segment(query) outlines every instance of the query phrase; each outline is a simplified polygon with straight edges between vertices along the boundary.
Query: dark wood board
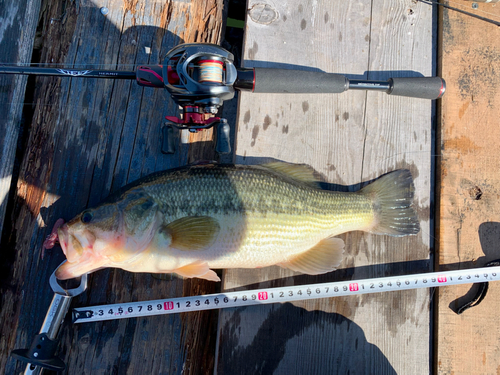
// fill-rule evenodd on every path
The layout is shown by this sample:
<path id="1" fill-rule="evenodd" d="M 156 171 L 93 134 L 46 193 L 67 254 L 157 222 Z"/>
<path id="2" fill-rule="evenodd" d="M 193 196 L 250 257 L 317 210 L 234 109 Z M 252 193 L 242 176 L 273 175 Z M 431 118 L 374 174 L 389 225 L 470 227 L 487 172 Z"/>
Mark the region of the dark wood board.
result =
<path id="1" fill-rule="evenodd" d="M 11 210 L 6 214 L 11 226 L 2 243 L 2 256 L 9 261 L 2 266 L 10 271 L 2 276 L 2 290 L 0 372 L 10 374 L 21 373 L 25 366 L 9 356 L 12 349 L 29 347 L 31 340 L 40 328 L 52 296 L 48 281 L 50 275 L 64 258 L 58 247 L 41 257 L 42 244 L 58 217 L 68 220 L 87 207 L 95 204 L 125 184 L 151 172 L 186 164 L 198 158 L 214 158 L 211 133 L 195 136 L 182 135 L 176 155 L 163 155 L 160 150 L 162 120 L 164 116 L 177 114 L 177 108 L 164 90 L 143 88 L 130 81 L 37 77 L 34 98 L 36 105 L 26 146 L 20 158 L 21 164 Z M 204 1 L 61 1 L 44 1 L 40 12 L 43 46 L 39 61 L 62 67 L 132 70 L 139 64 L 158 64 L 169 49 L 182 42 L 220 42 L 226 3 L 222 0 Z M 73 325 L 67 320 L 61 328 L 60 356 L 66 361 L 70 374 L 212 373 L 215 347 L 216 312 L 204 312 L 191 314 L 106 322 L 94 324 Z M 215 291 L 218 284 L 204 281 L 173 279 L 168 281 L 158 280 L 147 274 L 133 274 L 118 270 L 107 269 L 91 274 L 87 292 L 73 301 L 73 307 L 208 293 Z M 105 16 L 99 10 L 106 6 L 110 12 Z M 29 28 L 32 24 L 26 23 L 21 28 Z"/>
<path id="2" fill-rule="evenodd" d="M 27 76 L 16 76 L 0 75 L 0 112 L 3 116 L 0 124 L 0 229 L 1 235 L 8 202 L 13 180 L 15 158 L 20 134 L 23 128 L 23 115 L 25 92 L 27 81 Z M 30 63 L 34 44 L 41 0 L 32 1 L 22 0 L 14 2 L 9 2 L 0 7 L 0 51 L 1 49 L 0 65 L 5 64 L 17 63 L 26 65 Z"/>

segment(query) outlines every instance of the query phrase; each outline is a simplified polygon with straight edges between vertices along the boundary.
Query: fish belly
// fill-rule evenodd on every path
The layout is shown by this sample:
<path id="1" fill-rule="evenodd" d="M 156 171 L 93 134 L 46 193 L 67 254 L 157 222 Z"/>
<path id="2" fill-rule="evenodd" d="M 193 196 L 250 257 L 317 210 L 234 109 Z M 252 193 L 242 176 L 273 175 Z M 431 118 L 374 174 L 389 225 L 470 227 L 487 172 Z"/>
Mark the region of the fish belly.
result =
<path id="1" fill-rule="evenodd" d="M 325 238 L 337 235 L 352 230 L 361 230 L 366 228 L 366 221 L 361 218 L 355 222 L 351 222 L 347 225 L 343 225 L 342 221 L 331 215 L 314 216 L 298 215 L 288 215 L 271 213 L 264 215 L 253 215 L 244 219 L 230 218 L 221 218 L 221 231 L 215 243 L 202 254 L 198 254 L 198 260 L 206 260 L 210 268 L 259 268 L 287 262 L 294 257 L 309 250 Z"/>

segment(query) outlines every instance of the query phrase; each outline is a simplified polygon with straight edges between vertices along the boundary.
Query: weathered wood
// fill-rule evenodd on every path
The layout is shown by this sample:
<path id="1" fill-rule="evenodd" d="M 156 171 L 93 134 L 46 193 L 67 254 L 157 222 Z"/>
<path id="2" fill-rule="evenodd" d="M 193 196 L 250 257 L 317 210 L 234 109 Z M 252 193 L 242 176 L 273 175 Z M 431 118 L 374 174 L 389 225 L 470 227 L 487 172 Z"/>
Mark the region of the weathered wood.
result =
<path id="1" fill-rule="evenodd" d="M 329 183 L 340 184 L 347 190 L 358 190 L 362 184 L 397 168 L 410 168 L 415 179 L 416 193 L 415 203 L 423 230 L 415 237 L 395 238 L 355 232 L 340 236 L 346 241 L 347 254 L 340 271 L 317 277 L 301 275 L 276 267 L 253 270 L 228 270 L 224 272 L 223 290 L 258 288 L 429 271 L 432 267 L 429 258 L 431 236 L 432 176 L 431 172 L 433 103 L 425 100 L 388 96 L 382 93 L 349 91 L 340 95 L 290 95 L 241 93 L 240 100 L 236 155 L 236 162 L 254 164 L 274 159 L 312 165 Z M 428 289 L 303 302 L 278 306 L 261 306 L 221 312 L 219 320 L 219 348 L 217 368 L 220 374 L 249 373 L 387 373 L 418 374 L 430 372 L 430 295 Z M 248 6 L 244 53 L 244 66 L 286 67 L 347 74 L 351 78 L 385 80 L 397 76 L 429 76 L 434 74 L 435 42 L 431 7 L 424 4 L 399 0 L 347 2 L 258 1 L 250 0 Z"/>
<path id="2" fill-rule="evenodd" d="M 439 267 L 444 270 L 473 268 L 483 266 L 489 261 L 499 259 L 498 245 L 500 238 L 500 187 L 498 143 L 500 138 L 498 122 L 500 111 L 497 104 L 500 99 L 500 79 L 497 66 L 500 59 L 500 43 L 498 27 L 449 10 L 443 10 L 442 15 L 442 29 L 440 33 L 442 48 L 442 74 L 447 82 L 447 93 L 442 100 L 438 181 L 439 195 L 438 235 Z M 480 305 L 459 315 L 454 312 L 459 305 L 471 301 L 477 288 L 468 285 L 440 288 L 438 304 L 436 374 L 496 374 L 500 369 L 499 344 L 500 330 L 496 321 L 500 305 L 500 290 L 498 284 L 490 283 L 488 294 Z M 478 13 L 497 20 L 500 18 L 500 7 L 479 3 Z M 459 1 L 456 5 L 473 12 L 468 1 Z"/>
<path id="3" fill-rule="evenodd" d="M 14 208 L 8 219 L 13 223 L 10 241 L 1 251 L 7 251 L 13 276 L 2 287 L 2 305 L 0 329 L 4 338 L 1 345 L 0 371 L 11 374 L 20 372 L 25 366 L 8 356 L 12 349 L 27 347 L 39 329 L 52 296 L 48 282 L 49 276 L 64 258 L 60 250 L 49 252 L 42 261 L 40 252 L 43 240 L 59 216 L 67 220 L 83 209 L 96 203 L 125 184 L 151 172 L 187 163 L 189 148 L 186 140 L 176 155 L 163 155 L 160 151 L 162 118 L 167 114 L 175 114 L 178 110 L 165 91 L 139 87 L 135 82 L 76 78 L 38 78 L 35 99 L 37 103 L 27 147 L 23 155 Z M 159 64 L 167 51 L 179 43 L 201 41 L 217 43 L 221 36 L 223 0 L 201 1 L 64 1 L 44 1 L 42 20 L 44 44 L 40 61 L 60 66 L 133 70 L 137 64 Z M 91 374 L 188 373 L 208 373 L 213 371 L 216 313 L 207 312 L 193 314 L 73 326 L 68 322 L 62 326 L 60 353 L 68 366 L 67 373 Z M 147 274 L 134 274 L 108 269 L 91 274 L 88 291 L 73 302 L 74 306 L 142 300 L 213 292 L 218 285 L 205 281 L 173 279 L 169 281 L 156 280 Z M 105 16 L 98 9 L 104 5 L 110 12 Z"/>
<path id="4" fill-rule="evenodd" d="M 27 80 L 27 76 L 11 76 L 1 75 L 0 80 L 0 112 L 3 118 L 0 122 L 0 132 L 2 141 L 0 143 L 0 236 L 2 232 L 12 179 L 16 149 L 21 128 L 23 105 Z M 41 0 L 31 1 L 22 0 L 15 2 L 9 2 L 0 7 L 0 49 L 2 53 L 0 60 L 0 64 L 29 64 L 31 59 Z M 2 268 L 3 273 L 11 271 Z M 4 259 L 4 254 L 0 259 Z"/>

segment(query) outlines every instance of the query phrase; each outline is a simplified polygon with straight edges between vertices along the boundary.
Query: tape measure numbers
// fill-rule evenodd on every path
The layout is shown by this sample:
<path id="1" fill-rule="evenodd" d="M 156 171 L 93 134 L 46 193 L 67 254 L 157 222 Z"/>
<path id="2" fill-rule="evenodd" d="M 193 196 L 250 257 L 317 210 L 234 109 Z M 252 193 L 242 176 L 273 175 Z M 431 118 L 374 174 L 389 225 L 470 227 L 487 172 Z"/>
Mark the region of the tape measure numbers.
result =
<path id="1" fill-rule="evenodd" d="M 313 299 L 334 297 L 425 288 L 500 280 L 500 266 L 471 269 L 377 278 L 352 281 L 345 281 L 273 288 L 231 292 L 196 296 L 164 299 L 76 308 L 73 309 L 73 323 L 80 323 L 168 314 L 214 309 L 229 308 L 262 304 L 279 303 Z"/>

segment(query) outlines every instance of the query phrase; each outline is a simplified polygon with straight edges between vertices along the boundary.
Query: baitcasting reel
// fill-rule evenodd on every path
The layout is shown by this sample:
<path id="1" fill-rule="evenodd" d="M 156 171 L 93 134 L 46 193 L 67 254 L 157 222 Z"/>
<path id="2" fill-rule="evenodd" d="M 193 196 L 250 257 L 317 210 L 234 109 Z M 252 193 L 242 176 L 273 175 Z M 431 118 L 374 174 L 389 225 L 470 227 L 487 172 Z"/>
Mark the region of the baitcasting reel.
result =
<path id="1" fill-rule="evenodd" d="M 235 90 L 252 90 L 254 83 L 253 70 L 237 69 L 234 65 L 234 56 L 229 52 L 215 44 L 199 43 L 178 45 L 168 52 L 162 66 L 138 66 L 136 74 L 136 78 L 139 85 L 159 88 L 164 87 L 182 110 L 181 118 L 174 116 L 166 116 L 167 121 L 163 130 L 163 138 L 162 153 L 175 153 L 175 138 L 174 129 L 183 130 L 188 130 L 192 132 L 201 131 L 215 126 L 217 130 L 216 145 L 216 151 L 221 154 L 231 153 L 230 140 L 230 128 L 225 118 L 215 117 L 223 101 L 233 99 Z"/>
<path id="2" fill-rule="evenodd" d="M 232 54 L 216 45 L 206 44 L 183 44 L 174 48 L 167 54 L 163 68 L 163 77 L 168 77 L 164 85 L 174 101 L 182 107 L 182 119 L 174 116 L 166 116 L 167 122 L 163 132 L 164 146 L 163 151 L 169 153 L 175 152 L 175 146 L 172 135 L 172 127 L 180 130 L 199 131 L 215 126 L 217 127 L 217 134 L 216 151 L 220 153 L 227 153 L 231 152 L 230 143 L 230 129 L 226 120 L 215 116 L 224 100 L 231 100 L 234 96 L 234 86 L 238 73 L 233 63 L 234 59 Z"/>
<path id="3" fill-rule="evenodd" d="M 221 153 L 230 153 L 230 129 L 226 120 L 215 116 L 223 102 L 233 98 L 235 89 L 260 93 L 341 93 L 350 89 L 383 91 L 390 95 L 394 95 L 428 99 L 438 99 L 445 93 L 445 81 L 439 77 L 417 77 L 391 78 L 386 81 L 352 80 L 340 74 L 311 71 L 266 68 L 238 69 L 234 66 L 234 55 L 217 45 L 204 43 L 179 44 L 167 53 L 163 65 L 147 66 L 138 66 L 136 71 L 85 70 L 0 66 L 0 74 L 33 74 L 37 75 L 116 79 L 135 79 L 139 85 L 156 88 L 165 88 L 182 110 L 181 118 L 173 116 L 166 116 L 167 121 L 163 129 L 163 138 L 162 153 L 175 153 L 175 136 L 174 129 L 187 130 L 194 132 L 217 126 L 216 152 Z"/>

